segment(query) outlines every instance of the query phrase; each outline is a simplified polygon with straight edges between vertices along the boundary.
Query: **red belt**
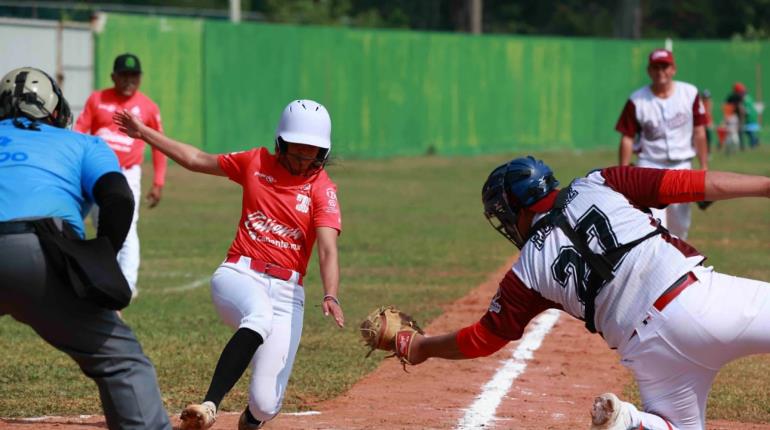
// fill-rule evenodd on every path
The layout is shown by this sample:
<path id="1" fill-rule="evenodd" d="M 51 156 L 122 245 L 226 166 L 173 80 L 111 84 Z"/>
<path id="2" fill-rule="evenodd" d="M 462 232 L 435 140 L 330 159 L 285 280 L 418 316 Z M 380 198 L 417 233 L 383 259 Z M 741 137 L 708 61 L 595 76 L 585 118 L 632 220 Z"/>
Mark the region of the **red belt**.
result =
<path id="1" fill-rule="evenodd" d="M 251 258 L 250 263 L 250 269 L 260 273 L 266 274 L 270 276 L 281 280 L 288 281 L 292 278 L 294 271 L 269 263 L 259 260 Z M 233 256 L 228 256 L 225 261 L 228 263 L 236 263 L 240 261 L 241 256 L 235 255 Z M 298 285 L 302 285 L 303 276 L 300 274 L 297 281 Z"/>
<path id="2" fill-rule="evenodd" d="M 692 272 L 689 272 L 675 282 L 654 302 L 653 306 L 659 311 L 661 311 L 687 287 L 698 280 Z"/>

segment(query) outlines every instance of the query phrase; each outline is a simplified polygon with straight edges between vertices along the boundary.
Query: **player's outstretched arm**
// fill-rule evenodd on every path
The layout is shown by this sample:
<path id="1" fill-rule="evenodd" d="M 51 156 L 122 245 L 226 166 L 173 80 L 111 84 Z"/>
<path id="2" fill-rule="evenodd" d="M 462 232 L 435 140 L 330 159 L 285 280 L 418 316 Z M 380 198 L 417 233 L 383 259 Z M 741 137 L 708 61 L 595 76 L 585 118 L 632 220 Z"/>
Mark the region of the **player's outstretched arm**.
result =
<path id="1" fill-rule="evenodd" d="M 693 130 L 693 143 L 699 163 L 701 170 L 708 170 L 708 147 L 707 143 L 706 130 L 704 124 L 699 126 L 695 126 Z"/>
<path id="2" fill-rule="evenodd" d="M 729 172 L 711 171 L 707 171 L 705 179 L 705 200 L 709 201 L 722 200 L 743 197 L 765 197 L 770 198 L 770 178 L 762 176 L 741 174 Z"/>
<path id="3" fill-rule="evenodd" d="M 413 340 L 413 344 L 408 358 L 409 362 L 416 365 L 425 361 L 429 358 L 439 358 L 457 360 L 470 358 L 463 354 L 460 349 L 457 340 L 457 331 L 445 334 L 433 336 L 424 336 L 417 334 Z"/>
<path id="4" fill-rule="evenodd" d="M 322 301 L 322 307 L 325 316 L 332 315 L 336 323 L 340 328 L 344 327 L 344 315 L 338 298 L 339 284 L 339 270 L 337 241 L 338 231 L 330 227 L 317 227 L 317 233 L 318 251 L 320 271 L 324 290 L 324 297 Z"/>
<path id="5" fill-rule="evenodd" d="M 622 134 L 619 147 L 619 166 L 626 166 L 631 164 L 633 152 L 633 146 L 634 138 Z"/>
<path id="6" fill-rule="evenodd" d="M 120 131 L 133 138 L 143 140 L 175 161 L 188 170 L 220 176 L 227 176 L 225 172 L 219 167 L 217 155 L 207 153 L 191 145 L 174 140 L 144 124 L 141 120 L 126 110 L 116 112 L 113 116 L 113 121 L 120 127 Z"/>

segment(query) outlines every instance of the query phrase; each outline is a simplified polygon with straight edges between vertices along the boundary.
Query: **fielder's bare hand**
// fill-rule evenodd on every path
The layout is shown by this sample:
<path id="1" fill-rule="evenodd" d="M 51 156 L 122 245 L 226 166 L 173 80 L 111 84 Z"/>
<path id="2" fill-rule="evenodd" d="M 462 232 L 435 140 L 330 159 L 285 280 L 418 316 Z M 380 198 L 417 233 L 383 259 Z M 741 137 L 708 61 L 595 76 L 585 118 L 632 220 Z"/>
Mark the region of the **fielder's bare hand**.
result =
<path id="1" fill-rule="evenodd" d="M 338 300 L 332 296 L 326 296 L 323 300 L 322 305 L 322 309 L 325 316 L 332 315 L 336 323 L 340 328 L 344 328 L 344 315 L 341 307 Z"/>
<path id="2" fill-rule="evenodd" d="M 157 206 L 161 200 L 162 194 L 162 186 L 157 185 L 153 185 L 152 187 L 146 196 L 146 200 L 148 203 L 149 208 L 153 208 Z"/>
<path id="3" fill-rule="evenodd" d="M 145 140 L 142 132 L 146 125 L 142 123 L 140 119 L 132 114 L 128 110 L 124 109 L 115 112 L 113 116 L 113 122 L 119 126 L 119 131 L 133 138 Z"/>

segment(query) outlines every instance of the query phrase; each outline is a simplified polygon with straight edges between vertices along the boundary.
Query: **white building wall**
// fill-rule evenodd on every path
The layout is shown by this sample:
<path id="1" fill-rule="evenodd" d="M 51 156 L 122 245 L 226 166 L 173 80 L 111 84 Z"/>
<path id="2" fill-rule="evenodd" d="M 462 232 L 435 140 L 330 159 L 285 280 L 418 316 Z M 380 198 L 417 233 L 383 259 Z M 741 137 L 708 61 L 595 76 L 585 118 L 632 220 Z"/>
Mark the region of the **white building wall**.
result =
<path id="1" fill-rule="evenodd" d="M 94 61 L 93 36 L 89 25 L 75 23 L 64 23 L 60 26 L 58 21 L 35 20 L 0 18 L 0 76 L 17 67 L 31 66 L 42 69 L 54 78 L 63 77 L 62 90 L 73 111 L 73 118 L 77 118 L 93 88 L 94 79 L 93 75 Z"/>

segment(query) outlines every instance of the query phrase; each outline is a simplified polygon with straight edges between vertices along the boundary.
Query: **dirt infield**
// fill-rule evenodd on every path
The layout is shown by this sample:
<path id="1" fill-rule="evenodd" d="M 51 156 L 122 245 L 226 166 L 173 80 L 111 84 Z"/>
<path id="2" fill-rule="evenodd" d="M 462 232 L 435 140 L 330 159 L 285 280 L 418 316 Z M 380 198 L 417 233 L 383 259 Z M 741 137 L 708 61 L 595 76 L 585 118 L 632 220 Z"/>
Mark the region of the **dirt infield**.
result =
<path id="1" fill-rule="evenodd" d="M 479 394 L 483 385 L 495 374 L 502 361 L 509 359 L 519 341 L 490 357 L 467 361 L 433 360 L 404 372 L 395 360 L 387 360 L 375 371 L 357 383 L 345 394 L 337 398 L 311 406 L 317 413 L 306 415 L 279 415 L 266 429 L 365 429 L 380 428 L 403 429 L 442 429 L 455 428 L 469 406 Z M 563 313 L 522 374 L 503 398 L 495 414 L 495 421 L 486 427 L 531 430 L 587 428 L 589 407 L 595 395 L 608 391 L 620 393 L 632 377 L 619 363 L 616 356 L 599 337 L 586 335 L 582 323 Z M 483 313 L 496 289 L 499 280 L 507 269 L 507 265 L 490 277 L 481 285 L 449 307 L 453 311 L 440 316 L 425 330 L 429 333 L 439 333 L 474 322 Z M 107 428 L 102 417 L 59 417 L 42 420 L 0 420 L 0 429 L 62 429 L 66 430 Z M 752 424 L 725 422 L 710 422 L 708 428 L 712 430 L 770 430 L 770 424 Z M 238 413 L 221 414 L 213 429 L 237 429 Z"/>

